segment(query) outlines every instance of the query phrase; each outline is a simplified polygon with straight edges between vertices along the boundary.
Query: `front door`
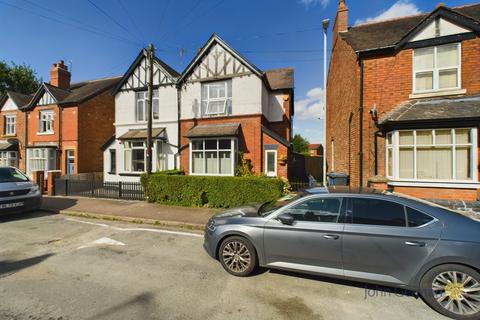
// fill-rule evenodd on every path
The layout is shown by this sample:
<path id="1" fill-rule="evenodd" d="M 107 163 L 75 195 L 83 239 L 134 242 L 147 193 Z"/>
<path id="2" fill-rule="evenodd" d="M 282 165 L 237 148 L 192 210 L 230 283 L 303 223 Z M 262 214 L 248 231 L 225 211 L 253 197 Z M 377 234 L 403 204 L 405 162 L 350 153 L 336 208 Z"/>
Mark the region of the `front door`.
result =
<path id="1" fill-rule="evenodd" d="M 75 174 L 75 155 L 74 150 L 66 150 L 66 170 L 67 175 L 71 175 Z"/>
<path id="2" fill-rule="evenodd" d="M 300 270 L 316 273 L 343 276 L 341 254 L 342 233 L 344 224 L 339 223 L 342 209 L 342 199 L 324 196 L 307 199 L 281 211 L 290 215 L 295 219 L 293 225 L 286 225 L 273 218 L 266 223 L 264 235 L 264 248 L 266 264 L 273 267 Z"/>
<path id="3" fill-rule="evenodd" d="M 439 239 L 442 227 L 440 222 L 425 214 L 396 202 L 380 199 L 360 198 L 349 198 L 347 208 L 347 222 L 344 229 L 343 240 L 343 259 L 345 276 L 349 277 L 399 285 L 408 284 L 419 269 L 423 262 L 434 249 Z"/>

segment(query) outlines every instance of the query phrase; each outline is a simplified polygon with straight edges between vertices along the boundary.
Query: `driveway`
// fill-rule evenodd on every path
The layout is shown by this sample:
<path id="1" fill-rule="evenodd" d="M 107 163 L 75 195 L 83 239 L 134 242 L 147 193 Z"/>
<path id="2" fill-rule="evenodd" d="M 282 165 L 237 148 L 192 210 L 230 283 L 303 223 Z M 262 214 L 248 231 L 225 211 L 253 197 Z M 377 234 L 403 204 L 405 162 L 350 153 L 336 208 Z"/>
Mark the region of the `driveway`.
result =
<path id="1" fill-rule="evenodd" d="M 162 230 L 135 224 L 91 220 L 39 213 L 15 218 L 0 218 L 0 319 L 417 319 L 442 319 L 439 315 L 426 306 L 421 299 L 390 292 L 384 288 L 366 287 L 358 283 L 329 280 L 323 278 L 268 270 L 248 278 L 236 278 L 225 273 L 219 263 L 209 258 L 202 249 L 202 235 Z"/>

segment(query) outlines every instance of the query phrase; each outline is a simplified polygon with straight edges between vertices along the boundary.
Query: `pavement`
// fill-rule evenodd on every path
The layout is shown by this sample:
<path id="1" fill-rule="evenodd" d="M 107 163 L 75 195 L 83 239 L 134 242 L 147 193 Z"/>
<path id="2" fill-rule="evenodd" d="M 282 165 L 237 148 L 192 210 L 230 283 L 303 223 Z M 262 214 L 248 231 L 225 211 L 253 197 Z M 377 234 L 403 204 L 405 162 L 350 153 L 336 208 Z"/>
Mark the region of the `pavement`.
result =
<path id="1" fill-rule="evenodd" d="M 57 213 L 95 218 L 100 218 L 106 220 L 120 220 L 130 222 L 155 224 L 156 225 L 176 227 L 191 229 L 202 230 L 210 217 L 219 211 L 217 209 L 168 206 L 140 201 L 128 201 L 92 198 L 80 197 L 56 197 L 44 196 L 43 201 L 42 209 Z"/>
<path id="2" fill-rule="evenodd" d="M 293 319 L 423 319 L 444 319 L 421 300 L 389 288 L 372 287 L 359 283 L 335 280 L 293 273 L 261 269 L 256 276 L 244 278 L 234 277 L 225 272 L 219 263 L 208 256 L 202 248 L 203 237 L 198 234 L 165 230 L 156 227 L 115 221 L 96 220 L 39 212 L 34 214 L 0 217 L 0 319 L 16 320 L 31 319 L 41 320 L 94 319 Z"/>

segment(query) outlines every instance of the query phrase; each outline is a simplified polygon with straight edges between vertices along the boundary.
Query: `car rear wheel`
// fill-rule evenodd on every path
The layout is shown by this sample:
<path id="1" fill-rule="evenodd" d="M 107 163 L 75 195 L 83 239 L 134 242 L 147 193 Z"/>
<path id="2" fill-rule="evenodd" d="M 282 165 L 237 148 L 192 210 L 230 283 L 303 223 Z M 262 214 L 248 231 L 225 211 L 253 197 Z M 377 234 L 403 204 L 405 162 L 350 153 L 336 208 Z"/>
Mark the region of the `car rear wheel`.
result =
<path id="1" fill-rule="evenodd" d="M 225 270 L 231 274 L 236 276 L 243 277 L 250 275 L 255 269 L 257 265 L 257 259 L 256 252 L 252 244 L 246 238 L 235 236 L 233 236 L 225 239 L 222 243 L 219 249 L 218 256 L 221 263 Z"/>
<path id="2" fill-rule="evenodd" d="M 439 266 L 432 269 L 426 273 L 421 282 L 421 294 L 426 301 L 433 309 L 446 316 L 456 319 L 480 319 L 480 274 L 473 269 L 462 265 L 449 264 Z"/>

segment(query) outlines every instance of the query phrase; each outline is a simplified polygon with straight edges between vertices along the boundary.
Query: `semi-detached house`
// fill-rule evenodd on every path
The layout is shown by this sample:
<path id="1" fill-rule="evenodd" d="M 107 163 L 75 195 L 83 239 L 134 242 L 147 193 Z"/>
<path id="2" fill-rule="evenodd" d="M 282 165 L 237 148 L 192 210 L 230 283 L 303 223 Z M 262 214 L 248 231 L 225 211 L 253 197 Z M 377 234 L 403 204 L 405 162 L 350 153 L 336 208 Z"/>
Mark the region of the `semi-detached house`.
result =
<path id="1" fill-rule="evenodd" d="M 182 169 L 189 175 L 206 175 L 233 176 L 240 161 L 244 161 L 256 173 L 287 178 L 294 108 L 293 99 L 293 68 L 261 71 L 214 33 L 181 75 L 157 57 L 154 62 L 153 137 L 152 171 L 161 171 L 169 169 Z M 146 52 L 142 51 L 114 90 L 115 100 L 115 134 L 104 144 L 104 176 L 106 181 L 138 181 L 140 175 L 145 171 L 146 151 L 146 113 L 147 75 Z"/>
<path id="2" fill-rule="evenodd" d="M 449 8 L 442 4 L 429 13 L 348 27 L 348 10 L 345 0 L 340 0 L 333 33 L 333 42 L 327 90 L 327 158 L 329 170 L 348 172 L 352 186 L 383 183 L 391 189 L 423 198 L 461 200 L 477 200 L 479 196 L 479 147 L 480 99 L 480 4 Z"/>

